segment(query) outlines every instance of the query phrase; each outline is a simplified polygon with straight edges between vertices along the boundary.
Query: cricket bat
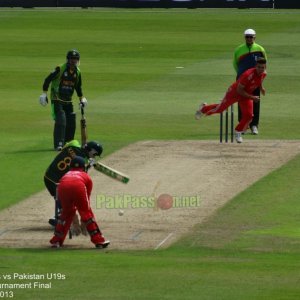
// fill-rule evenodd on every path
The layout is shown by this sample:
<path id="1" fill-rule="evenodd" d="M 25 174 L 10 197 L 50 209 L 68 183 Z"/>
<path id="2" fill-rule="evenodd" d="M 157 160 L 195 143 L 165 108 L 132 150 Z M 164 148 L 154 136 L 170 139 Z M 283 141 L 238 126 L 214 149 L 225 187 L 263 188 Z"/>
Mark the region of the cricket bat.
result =
<path id="1" fill-rule="evenodd" d="M 86 121 L 84 113 L 84 106 L 82 105 L 80 105 L 81 113 L 80 128 L 81 126 L 81 145 L 85 145 L 87 142 L 87 134 Z"/>
<path id="2" fill-rule="evenodd" d="M 125 184 L 128 184 L 130 177 L 116 170 L 111 168 L 100 162 L 97 162 L 97 163 L 93 165 L 95 169 L 96 170 L 108 176 Z"/>

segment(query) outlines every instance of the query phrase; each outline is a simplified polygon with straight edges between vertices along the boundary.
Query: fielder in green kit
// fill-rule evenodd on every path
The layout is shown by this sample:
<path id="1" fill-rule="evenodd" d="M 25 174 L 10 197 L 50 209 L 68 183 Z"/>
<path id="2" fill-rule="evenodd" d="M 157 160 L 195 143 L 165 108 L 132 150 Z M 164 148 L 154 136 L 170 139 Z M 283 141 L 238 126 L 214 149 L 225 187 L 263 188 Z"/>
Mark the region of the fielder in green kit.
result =
<path id="1" fill-rule="evenodd" d="M 54 150 L 60 151 L 67 141 L 68 142 L 74 139 L 76 128 L 76 116 L 73 108 L 72 97 L 75 90 L 80 100 L 80 103 L 83 107 L 87 105 L 87 101 L 82 92 L 82 82 L 81 73 L 79 67 L 80 55 L 77 50 L 72 50 L 67 52 L 66 59 L 67 59 L 66 63 L 56 67 L 54 71 L 47 76 L 43 85 L 43 92 L 40 98 L 40 103 L 42 106 L 46 106 L 48 102 L 47 92 L 50 84 L 51 84 L 51 105 L 53 118 L 55 122 L 53 135 L 54 137 Z"/>

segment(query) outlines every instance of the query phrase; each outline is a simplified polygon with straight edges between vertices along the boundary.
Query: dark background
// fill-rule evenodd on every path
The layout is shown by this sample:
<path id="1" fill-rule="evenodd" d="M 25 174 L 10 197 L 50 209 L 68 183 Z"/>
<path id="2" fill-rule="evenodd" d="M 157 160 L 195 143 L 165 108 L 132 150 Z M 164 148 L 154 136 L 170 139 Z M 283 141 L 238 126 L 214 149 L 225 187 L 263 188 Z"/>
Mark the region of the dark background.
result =
<path id="1" fill-rule="evenodd" d="M 0 7 L 23 7 L 27 8 L 38 7 L 111 7 L 144 8 L 242 8 L 300 8 L 300 1 L 292 0 L 0 0 Z"/>

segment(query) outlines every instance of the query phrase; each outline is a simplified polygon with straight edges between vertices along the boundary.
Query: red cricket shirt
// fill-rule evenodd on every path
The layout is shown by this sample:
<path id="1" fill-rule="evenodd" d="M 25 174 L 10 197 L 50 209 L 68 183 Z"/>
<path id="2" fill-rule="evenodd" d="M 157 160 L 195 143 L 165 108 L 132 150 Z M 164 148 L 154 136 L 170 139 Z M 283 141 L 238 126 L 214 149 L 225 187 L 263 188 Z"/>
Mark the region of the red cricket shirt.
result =
<path id="1" fill-rule="evenodd" d="M 267 75 L 267 74 L 268 73 L 264 72 L 259 75 L 257 74 L 256 69 L 257 68 L 251 68 L 244 72 L 236 82 L 231 85 L 231 90 L 235 92 L 238 96 L 239 99 L 244 99 L 246 98 L 242 96 L 237 93 L 237 88 L 238 84 L 244 85 L 244 89 L 248 94 L 253 95 L 254 90 L 261 86 L 264 79 Z"/>

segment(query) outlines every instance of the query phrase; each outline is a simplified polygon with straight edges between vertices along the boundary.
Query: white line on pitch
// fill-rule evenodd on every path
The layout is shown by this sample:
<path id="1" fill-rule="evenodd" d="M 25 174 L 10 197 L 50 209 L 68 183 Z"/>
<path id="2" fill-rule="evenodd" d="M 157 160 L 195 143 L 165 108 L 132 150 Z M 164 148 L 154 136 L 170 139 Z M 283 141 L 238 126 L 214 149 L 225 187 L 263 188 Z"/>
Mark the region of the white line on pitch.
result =
<path id="1" fill-rule="evenodd" d="M 131 240 L 138 240 L 140 235 L 142 234 L 143 230 L 141 230 L 132 235 Z"/>
<path id="2" fill-rule="evenodd" d="M 171 233 L 157 245 L 154 249 L 155 250 L 159 249 L 173 234 L 173 232 Z"/>
<path id="3" fill-rule="evenodd" d="M 10 231 L 9 229 L 5 229 L 0 231 L 0 236 L 5 234 L 6 233 Z"/>

